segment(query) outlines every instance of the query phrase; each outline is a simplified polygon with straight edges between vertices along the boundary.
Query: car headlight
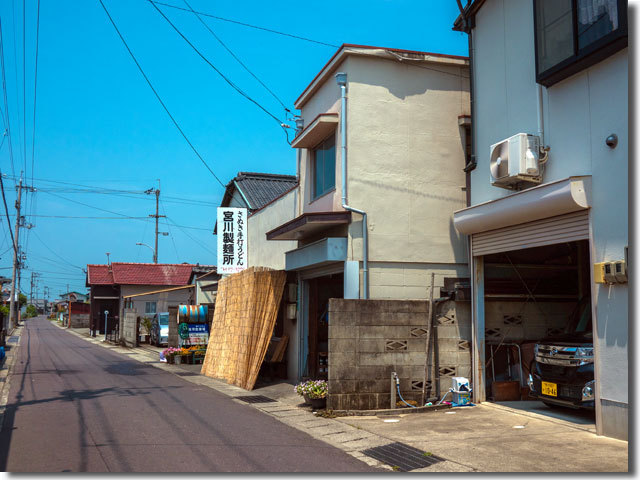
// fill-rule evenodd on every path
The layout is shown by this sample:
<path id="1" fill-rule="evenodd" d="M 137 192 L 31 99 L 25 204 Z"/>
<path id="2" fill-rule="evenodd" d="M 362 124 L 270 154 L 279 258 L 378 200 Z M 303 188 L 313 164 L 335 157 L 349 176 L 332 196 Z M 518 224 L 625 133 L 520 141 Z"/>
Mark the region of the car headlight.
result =
<path id="1" fill-rule="evenodd" d="M 534 383 L 533 378 L 531 374 L 530 373 L 527 380 L 527 384 L 530 389 L 531 392 L 535 391 L 534 387 Z"/>
<path id="2" fill-rule="evenodd" d="M 593 400 L 595 397 L 595 381 L 591 381 L 586 384 L 585 385 L 582 390 L 582 401 L 586 401 Z"/>
<path id="3" fill-rule="evenodd" d="M 593 356 L 593 347 L 580 347 L 576 349 L 576 357 L 581 358 L 592 358 Z"/>

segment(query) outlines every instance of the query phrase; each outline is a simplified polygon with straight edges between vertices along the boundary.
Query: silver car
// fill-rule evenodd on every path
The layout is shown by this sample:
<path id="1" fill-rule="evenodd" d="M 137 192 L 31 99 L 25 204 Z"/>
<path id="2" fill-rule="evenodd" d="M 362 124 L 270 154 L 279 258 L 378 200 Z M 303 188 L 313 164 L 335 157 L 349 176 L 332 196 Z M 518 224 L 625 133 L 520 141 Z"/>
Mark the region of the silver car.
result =
<path id="1" fill-rule="evenodd" d="M 169 321 L 169 313 L 167 312 L 155 313 L 152 321 L 151 338 L 151 344 L 158 346 L 164 346 L 168 345 Z"/>

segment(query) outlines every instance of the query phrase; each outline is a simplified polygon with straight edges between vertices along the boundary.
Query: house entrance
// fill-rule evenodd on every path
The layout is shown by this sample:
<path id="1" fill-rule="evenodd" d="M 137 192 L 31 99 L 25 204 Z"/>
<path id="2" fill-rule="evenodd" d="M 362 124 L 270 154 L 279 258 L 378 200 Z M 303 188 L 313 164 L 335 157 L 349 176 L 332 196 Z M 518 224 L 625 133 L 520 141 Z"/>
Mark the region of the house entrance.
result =
<path id="1" fill-rule="evenodd" d="M 329 298 L 344 298 L 344 273 L 337 273 L 308 280 L 309 290 L 309 323 L 308 338 L 309 352 L 307 362 L 309 376 L 314 379 L 328 379 L 328 326 L 330 320 L 328 314 Z"/>

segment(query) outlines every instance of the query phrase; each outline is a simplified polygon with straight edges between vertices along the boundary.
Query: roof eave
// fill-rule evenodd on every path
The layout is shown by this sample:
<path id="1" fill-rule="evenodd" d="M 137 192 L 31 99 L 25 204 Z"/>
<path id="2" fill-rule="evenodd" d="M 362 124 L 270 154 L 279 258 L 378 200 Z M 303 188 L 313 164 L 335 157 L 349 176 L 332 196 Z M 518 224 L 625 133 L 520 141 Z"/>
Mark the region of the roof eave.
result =
<path id="1" fill-rule="evenodd" d="M 410 59 L 414 61 L 442 63 L 448 63 L 457 65 L 464 64 L 468 64 L 468 57 L 463 56 L 440 54 L 428 52 L 415 51 L 372 46 L 349 44 L 343 44 L 318 73 L 294 103 L 294 107 L 299 110 L 302 108 L 318 89 L 349 55 L 356 55 L 372 57 L 380 57 L 382 52 L 389 53 L 387 52 L 407 53 L 424 55 L 425 59 Z M 394 58 L 390 53 L 389 58 Z"/>

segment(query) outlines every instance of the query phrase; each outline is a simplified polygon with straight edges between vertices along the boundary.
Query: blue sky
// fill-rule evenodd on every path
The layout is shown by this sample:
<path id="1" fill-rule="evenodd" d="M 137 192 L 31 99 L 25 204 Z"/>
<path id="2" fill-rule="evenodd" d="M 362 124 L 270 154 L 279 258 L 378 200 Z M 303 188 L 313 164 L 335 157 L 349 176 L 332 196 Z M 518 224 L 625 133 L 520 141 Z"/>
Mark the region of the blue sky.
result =
<path id="1" fill-rule="evenodd" d="M 150 90 L 116 34 L 98 0 L 40 1 L 40 15 L 35 140 L 33 149 L 35 43 L 37 0 L 26 0 L 26 95 L 23 101 L 23 1 L 8 0 L 0 4 L 9 113 L 14 162 L 12 167 L 8 138 L 0 149 L 0 164 L 13 225 L 16 181 L 10 176 L 24 170 L 39 192 L 25 196 L 27 221 L 36 227 L 20 231 L 28 269 L 23 272 L 22 290 L 29 292 L 31 271 L 40 272 L 39 291 L 47 284 L 53 297 L 67 289 L 84 291 L 84 268 L 87 263 L 105 263 L 108 251 L 112 261 L 151 261 L 152 251 L 136 245 L 137 241 L 153 246 L 154 196 L 139 193 L 160 183 L 162 206 L 170 224 L 160 226 L 171 235 L 159 238 L 159 261 L 216 264 L 216 244 L 212 231 L 223 188 L 209 173 L 178 132 Z M 224 184 L 241 171 L 295 174 L 295 155 L 277 122 L 237 93 L 184 42 L 147 0 L 103 0 L 144 70 L 187 136 Z M 190 0 L 195 10 L 332 44 L 353 43 L 467 56 L 467 36 L 450 29 L 458 12 L 455 0 L 428 1 L 376 0 L 353 2 L 217 2 Z M 289 107 L 337 49 L 206 17 L 210 29 Z M 284 118 L 283 106 L 233 59 L 192 13 L 158 6 L 221 72 L 278 118 Z M 7 222 L 3 217 L 0 229 L 0 275 L 11 276 L 12 258 Z M 51 218 L 55 216 L 80 217 L 117 217 L 123 215 L 139 219 Z M 56 182 L 88 186 L 103 193 L 79 192 L 80 187 Z M 103 189 L 139 192 L 117 196 Z M 183 0 L 165 0 L 185 8 Z M 23 151 L 26 119 L 26 159 Z"/>

